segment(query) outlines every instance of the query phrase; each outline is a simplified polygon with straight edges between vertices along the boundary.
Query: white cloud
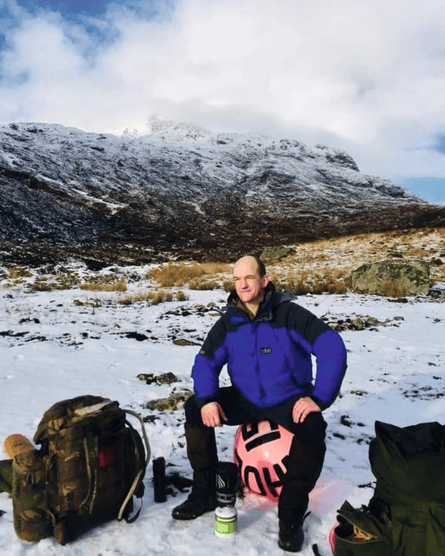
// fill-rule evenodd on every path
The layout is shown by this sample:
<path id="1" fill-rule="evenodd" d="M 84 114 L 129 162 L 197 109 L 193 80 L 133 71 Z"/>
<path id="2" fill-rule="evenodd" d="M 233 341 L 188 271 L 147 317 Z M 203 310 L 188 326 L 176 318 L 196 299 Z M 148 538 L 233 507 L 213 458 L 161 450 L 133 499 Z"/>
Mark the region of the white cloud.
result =
<path id="1" fill-rule="evenodd" d="M 99 132 L 136 127 L 143 129 L 149 116 L 154 113 L 172 120 L 184 120 L 213 129 L 268 132 L 312 143 L 323 143 L 347 149 L 364 171 L 385 176 L 445 176 L 444 156 L 431 150 L 435 135 L 443 132 L 445 125 L 445 5 L 437 0 L 424 0 L 421 5 L 411 0 L 310 0 L 179 0 L 174 7 L 158 2 L 163 9 L 152 19 L 114 3 L 102 19 L 69 22 L 46 10 L 30 16 L 16 6 L 15 25 L 6 32 L 7 46 L 0 61 L 1 123 L 20 120 L 54 122 Z"/>

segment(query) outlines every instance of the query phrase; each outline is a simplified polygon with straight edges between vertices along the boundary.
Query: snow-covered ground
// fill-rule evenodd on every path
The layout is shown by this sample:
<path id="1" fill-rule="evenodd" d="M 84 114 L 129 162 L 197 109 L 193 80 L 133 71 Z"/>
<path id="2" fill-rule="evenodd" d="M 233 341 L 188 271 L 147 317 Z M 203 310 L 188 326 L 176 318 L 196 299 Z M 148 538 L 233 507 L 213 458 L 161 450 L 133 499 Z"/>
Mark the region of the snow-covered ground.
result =
<path id="1" fill-rule="evenodd" d="M 16 431 L 32 437 L 44 411 L 55 402 L 83 394 L 95 394 L 118 400 L 121 405 L 156 418 L 146 424 L 153 457 L 163 456 L 169 465 L 167 472 L 177 471 L 186 476 L 191 476 L 185 452 L 182 411 L 166 414 L 147 409 L 146 402 L 168 396 L 175 389 L 192 388 L 190 371 L 200 343 L 218 315 L 214 307 L 224 307 L 226 295 L 223 291 L 185 291 L 190 299 L 152 305 L 145 303 L 119 306 L 117 293 L 87 292 L 77 289 L 31 293 L 23 286 L 0 289 L 0 416 L 0 440 Z M 378 420 L 403 426 L 430 421 L 445 421 L 445 356 L 443 345 L 445 334 L 444 301 L 434 301 L 427 297 L 402 303 L 378 297 L 349 294 L 302 297 L 298 302 L 319 316 L 336 323 L 359 315 L 375 318 L 381 323 L 362 330 L 341 331 L 348 350 L 349 364 L 339 399 L 324 413 L 328 424 L 327 454 L 323 473 L 310 499 L 311 514 L 306 521 L 306 542 L 302 555 L 312 555 L 312 544 L 317 543 L 322 556 L 330 554 L 328 534 L 336 518 L 336 511 L 346 498 L 355 506 L 367 503 L 372 494 L 373 477 L 368 460 L 368 444 L 374 433 L 374 421 Z M 111 522 L 95 529 L 63 548 L 51 537 L 31 546 L 20 542 L 13 531 L 11 498 L 5 493 L 0 496 L 0 553 L 5 555 L 128 556 L 207 556 L 211 554 L 253 556 L 283 554 L 277 545 L 277 506 L 253 495 L 238 503 L 238 533 L 233 543 L 214 536 L 212 513 L 188 523 L 171 520 L 171 509 L 185 498 L 185 492 L 169 496 L 166 503 L 156 504 L 153 499 L 151 463 L 146 474 L 146 489 L 141 516 L 134 524 Z M 225 427 L 217 431 L 221 460 L 231 460 L 235 428 Z M 166 385 L 147 384 L 136 377 L 142 373 L 164 374 L 168 372 L 176 374 L 178 382 Z M 129 283 L 129 292 L 143 289 L 148 285 L 141 280 Z M 175 338 L 185 338 L 198 345 L 181 346 L 172 343 Z M 142 276 L 146 269 L 132 269 Z"/>

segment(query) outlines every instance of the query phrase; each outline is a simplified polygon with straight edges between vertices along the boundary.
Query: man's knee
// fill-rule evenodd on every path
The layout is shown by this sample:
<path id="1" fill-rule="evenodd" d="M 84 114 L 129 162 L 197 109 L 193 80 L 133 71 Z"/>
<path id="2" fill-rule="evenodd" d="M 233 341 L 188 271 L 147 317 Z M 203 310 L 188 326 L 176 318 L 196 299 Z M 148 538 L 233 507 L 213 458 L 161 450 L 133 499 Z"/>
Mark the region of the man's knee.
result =
<path id="1" fill-rule="evenodd" d="M 287 471 L 285 475 L 283 483 L 290 486 L 301 494 L 309 493 L 314 487 L 321 473 L 323 466 L 326 449 L 325 443 L 308 444 L 296 436 L 294 436 L 291 446 L 286 465 Z"/>
<path id="2" fill-rule="evenodd" d="M 316 412 L 318 413 L 310 413 L 302 423 L 295 423 L 293 422 L 289 430 L 298 437 L 306 444 L 311 444 L 324 445 L 327 425 L 323 417 L 322 413 Z"/>

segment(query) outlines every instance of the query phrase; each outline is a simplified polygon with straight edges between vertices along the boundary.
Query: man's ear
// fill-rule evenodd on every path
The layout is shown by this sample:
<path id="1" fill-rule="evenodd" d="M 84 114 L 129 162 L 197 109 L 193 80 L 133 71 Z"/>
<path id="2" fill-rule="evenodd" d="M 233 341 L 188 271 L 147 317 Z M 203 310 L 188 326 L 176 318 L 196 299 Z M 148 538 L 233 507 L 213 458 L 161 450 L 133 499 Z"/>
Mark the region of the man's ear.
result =
<path id="1" fill-rule="evenodd" d="M 266 288 L 270 281 L 270 276 L 267 274 L 262 277 L 262 287 L 263 289 Z"/>

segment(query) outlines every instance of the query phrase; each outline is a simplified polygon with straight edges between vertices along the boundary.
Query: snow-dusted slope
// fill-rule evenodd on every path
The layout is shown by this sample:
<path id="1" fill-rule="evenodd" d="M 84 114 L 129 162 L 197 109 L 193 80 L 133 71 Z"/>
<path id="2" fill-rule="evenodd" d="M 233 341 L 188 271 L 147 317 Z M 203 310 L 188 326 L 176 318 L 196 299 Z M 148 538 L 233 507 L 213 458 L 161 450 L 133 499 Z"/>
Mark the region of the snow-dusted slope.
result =
<path id="1" fill-rule="evenodd" d="M 444 212 L 387 180 L 361 174 L 351 157 L 342 151 L 322 146 L 310 148 L 294 140 L 273 140 L 263 136 L 231 134 L 213 134 L 185 125 L 169 125 L 153 127 L 152 134 L 140 137 L 93 134 L 57 125 L 20 123 L 0 127 L 0 241 L 35 240 L 74 242 L 103 239 L 140 241 L 161 249 L 175 248 L 200 250 L 239 251 L 259 244 L 291 241 L 363 231 L 445 222 Z"/>

